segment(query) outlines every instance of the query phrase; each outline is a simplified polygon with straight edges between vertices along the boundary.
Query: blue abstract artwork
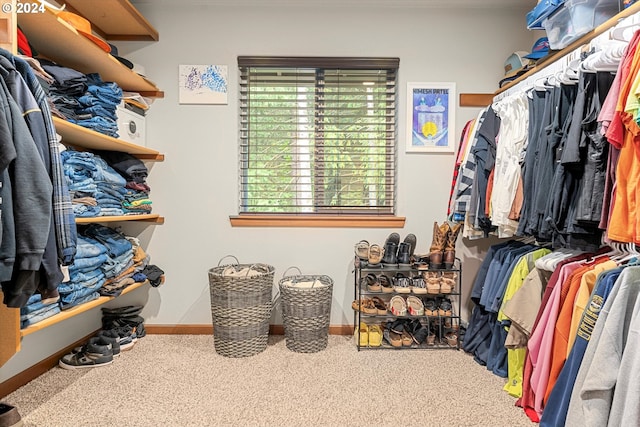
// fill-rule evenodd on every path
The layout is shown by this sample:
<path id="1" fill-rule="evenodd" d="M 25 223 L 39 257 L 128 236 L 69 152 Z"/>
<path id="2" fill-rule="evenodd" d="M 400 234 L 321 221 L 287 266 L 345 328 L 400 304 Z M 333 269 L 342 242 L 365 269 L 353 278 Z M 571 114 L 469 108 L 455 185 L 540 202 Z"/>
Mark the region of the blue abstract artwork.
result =
<path id="1" fill-rule="evenodd" d="M 228 80 L 228 67 L 225 65 L 179 65 L 179 104 L 227 104 Z"/>

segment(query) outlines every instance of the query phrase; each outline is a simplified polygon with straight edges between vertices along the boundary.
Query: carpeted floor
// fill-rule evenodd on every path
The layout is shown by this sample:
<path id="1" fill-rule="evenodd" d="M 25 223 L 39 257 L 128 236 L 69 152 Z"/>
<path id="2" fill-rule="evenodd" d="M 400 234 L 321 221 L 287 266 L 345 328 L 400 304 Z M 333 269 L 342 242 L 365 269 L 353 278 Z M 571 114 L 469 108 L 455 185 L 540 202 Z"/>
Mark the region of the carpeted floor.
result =
<path id="1" fill-rule="evenodd" d="M 215 353 L 212 335 L 147 335 L 110 365 L 98 368 L 69 371 L 57 367 L 7 396 L 3 401 L 18 407 L 26 426 L 49 427 L 105 426 L 110 425 L 133 427 L 182 426 L 360 426 L 364 425 L 381 426 L 416 425 L 441 426 L 533 426 L 520 408 L 514 406 L 515 399 L 502 390 L 504 380 L 495 376 L 462 351 L 448 350 L 395 350 L 357 351 L 352 337 L 330 336 L 327 350 L 311 354 L 294 353 L 286 348 L 284 336 L 272 336 L 265 352 L 246 358 L 226 358 Z"/>

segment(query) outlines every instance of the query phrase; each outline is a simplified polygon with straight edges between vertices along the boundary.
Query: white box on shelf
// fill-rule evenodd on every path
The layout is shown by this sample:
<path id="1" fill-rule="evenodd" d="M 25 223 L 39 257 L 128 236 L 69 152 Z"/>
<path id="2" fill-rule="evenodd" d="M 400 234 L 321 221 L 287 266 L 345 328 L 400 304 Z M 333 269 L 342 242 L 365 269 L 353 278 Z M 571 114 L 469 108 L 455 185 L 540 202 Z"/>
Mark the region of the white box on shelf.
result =
<path id="1" fill-rule="evenodd" d="M 121 104 L 117 107 L 116 116 L 117 114 L 118 133 L 120 139 L 142 146 L 146 146 L 145 118 L 144 116 L 133 111 L 128 108 L 123 104 Z"/>

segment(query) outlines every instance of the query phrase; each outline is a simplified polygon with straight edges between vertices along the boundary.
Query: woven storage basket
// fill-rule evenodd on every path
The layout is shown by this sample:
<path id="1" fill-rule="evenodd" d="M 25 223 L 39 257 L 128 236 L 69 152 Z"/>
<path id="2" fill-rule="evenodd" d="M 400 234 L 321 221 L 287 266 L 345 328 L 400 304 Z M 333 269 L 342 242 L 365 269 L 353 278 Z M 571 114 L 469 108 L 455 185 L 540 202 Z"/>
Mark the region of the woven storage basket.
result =
<path id="1" fill-rule="evenodd" d="M 245 357 L 257 354 L 266 349 L 272 308 L 272 293 L 275 267 L 264 264 L 230 264 L 212 268 L 208 271 L 210 290 L 212 319 L 214 328 L 214 345 L 217 353 L 227 357 Z M 260 274 L 235 277 L 223 274 L 230 266 L 238 270 L 249 269 L 258 270 Z"/>
<path id="2" fill-rule="evenodd" d="M 295 352 L 308 353 L 317 352 L 326 348 L 328 340 L 328 335 L 332 298 L 333 280 L 325 275 L 295 275 L 283 277 L 279 282 L 279 290 L 281 295 L 284 329 L 287 348 Z"/>

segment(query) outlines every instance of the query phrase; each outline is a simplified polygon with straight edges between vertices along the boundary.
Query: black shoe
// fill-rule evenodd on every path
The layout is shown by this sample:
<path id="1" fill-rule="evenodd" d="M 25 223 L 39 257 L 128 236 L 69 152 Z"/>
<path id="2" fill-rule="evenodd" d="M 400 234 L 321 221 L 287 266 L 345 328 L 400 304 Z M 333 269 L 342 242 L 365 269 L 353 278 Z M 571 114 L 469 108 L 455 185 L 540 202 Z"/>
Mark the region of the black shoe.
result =
<path id="1" fill-rule="evenodd" d="M 92 368 L 107 365 L 113 363 L 113 352 L 110 344 L 104 345 L 92 342 L 90 341 L 83 346 L 80 352 L 72 352 L 62 357 L 59 361 L 59 366 L 65 369 L 74 370 L 72 369 Z"/>
<path id="2" fill-rule="evenodd" d="M 415 248 L 417 244 L 417 238 L 414 234 L 410 233 L 405 237 L 404 242 L 409 244 L 409 256 L 413 258 Z"/>
<path id="3" fill-rule="evenodd" d="M 14 406 L 3 403 L 0 402 L 0 427 L 13 427 L 22 426 L 23 422 L 21 417 L 18 411 Z"/>
<path id="4" fill-rule="evenodd" d="M 115 357 L 119 356 L 121 350 L 119 340 L 119 336 L 112 331 L 108 331 L 100 330 L 97 335 L 89 339 L 86 343 L 90 343 L 98 345 L 106 345 L 110 347 L 114 358 Z M 86 344 L 77 347 L 72 350 L 72 353 L 80 353 L 86 348 Z"/>
<path id="5" fill-rule="evenodd" d="M 415 344 L 422 344 L 425 340 L 428 334 L 428 328 L 424 327 L 421 322 L 417 319 L 413 319 L 404 327 L 409 332 Z"/>
<path id="6" fill-rule="evenodd" d="M 381 261 L 383 265 L 388 266 L 397 266 L 397 254 L 400 238 L 399 234 L 394 232 L 390 234 L 387 238 L 385 242 L 384 249 L 384 255 Z"/>
<path id="7" fill-rule="evenodd" d="M 397 261 L 399 266 L 410 267 L 411 263 L 410 244 L 406 242 L 400 242 L 398 249 Z"/>

